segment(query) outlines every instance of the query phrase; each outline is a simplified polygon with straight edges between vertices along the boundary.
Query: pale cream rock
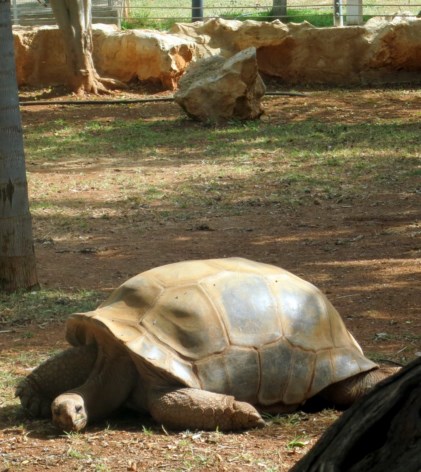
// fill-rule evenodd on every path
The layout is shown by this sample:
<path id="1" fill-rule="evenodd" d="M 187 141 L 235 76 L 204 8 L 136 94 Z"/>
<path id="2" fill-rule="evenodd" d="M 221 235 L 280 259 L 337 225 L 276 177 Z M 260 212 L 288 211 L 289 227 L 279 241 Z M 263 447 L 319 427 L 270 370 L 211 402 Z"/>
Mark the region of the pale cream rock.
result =
<path id="1" fill-rule="evenodd" d="M 212 56 L 201 60 L 190 67 L 180 81 L 178 90 L 175 95 L 175 100 L 186 112 L 190 117 L 207 122 L 219 122 L 234 119 L 246 120 L 258 118 L 262 113 L 261 99 L 265 92 L 265 87 L 257 69 L 256 50 L 252 48 L 248 48 L 227 59 L 221 56 Z"/>
<path id="2" fill-rule="evenodd" d="M 127 82 L 134 79 L 159 82 L 166 89 L 176 89 L 179 80 L 189 65 L 202 58 L 219 55 L 228 58 L 245 49 L 255 48 L 259 72 L 276 77 L 287 86 L 309 84 L 344 86 L 388 83 L 421 82 L 421 18 L 409 16 L 397 16 L 390 21 L 383 18 L 371 19 L 366 25 L 338 28 L 317 28 L 305 22 L 300 24 L 284 24 L 279 21 L 265 22 L 212 19 L 207 21 L 175 25 L 169 33 L 146 30 L 135 30 L 121 31 L 111 25 L 95 25 L 93 29 L 94 51 L 94 62 L 100 74 Z M 18 84 L 36 86 L 65 84 L 68 71 L 62 40 L 56 27 L 47 26 L 38 28 L 14 27 Z"/>

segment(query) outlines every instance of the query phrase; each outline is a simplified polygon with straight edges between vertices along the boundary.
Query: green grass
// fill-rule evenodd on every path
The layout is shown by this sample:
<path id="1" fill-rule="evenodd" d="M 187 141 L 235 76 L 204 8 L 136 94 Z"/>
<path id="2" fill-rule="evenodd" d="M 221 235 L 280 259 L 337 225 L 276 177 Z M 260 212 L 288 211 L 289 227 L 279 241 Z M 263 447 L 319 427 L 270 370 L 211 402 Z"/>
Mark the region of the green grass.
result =
<path id="1" fill-rule="evenodd" d="M 309 193 L 323 199 L 349 199 L 366 192 L 368 185 L 390 185 L 398 188 L 408 176 L 417 175 L 419 127 L 418 123 L 406 123 L 399 120 L 348 125 L 336 123 L 322 123 L 312 120 L 290 123 L 268 124 L 260 121 L 245 123 L 236 122 L 220 127 L 208 127 L 181 119 L 172 121 L 118 120 L 108 123 L 98 132 L 95 122 L 86 123 L 68 122 L 64 127 L 71 127 L 71 134 L 64 136 L 57 132 L 64 126 L 49 124 L 47 133 L 44 125 L 33 125 L 25 130 L 28 161 L 52 172 L 64 169 L 69 173 L 69 178 L 60 183 L 60 189 L 50 184 L 46 185 L 42 174 L 29 173 L 29 181 L 33 192 L 31 209 L 35 218 L 45 223 L 40 237 L 47 239 L 52 236 L 48 231 L 47 220 L 55 219 L 54 230 L 64 237 L 68 231 L 89 232 L 96 218 L 109 219 L 117 216 L 123 209 L 126 218 L 143 208 L 146 214 L 151 206 L 174 219 L 195 218 L 197 212 L 222 208 L 228 214 L 238 214 L 257 202 L 250 188 L 261 185 L 265 190 L 263 198 L 267 203 L 283 205 L 305 204 Z M 60 192 L 69 192 L 82 196 L 87 189 L 99 197 L 86 204 L 79 198 L 64 201 L 59 198 Z M 103 169 L 100 180 L 91 177 L 89 168 L 99 166 Z M 188 131 L 189 140 L 184 139 L 181 129 Z M 85 173 L 81 176 L 76 170 L 82 165 Z M 181 210 L 190 208 L 189 217 Z M 396 154 L 396 142 L 402 147 Z M 107 194 L 107 200 L 103 202 L 102 194 Z M 168 182 L 167 175 L 175 177 Z"/>
<path id="2" fill-rule="evenodd" d="M 68 292 L 59 290 L 52 290 L 44 289 L 30 292 L 17 292 L 10 294 L 0 292 L 0 329 L 6 329 L 9 327 L 19 325 L 25 325 L 33 323 L 42 326 L 49 323 L 63 321 L 70 313 L 87 311 L 96 307 L 98 302 L 105 297 L 97 292 L 87 291 Z M 22 335 L 30 338 L 32 332 L 28 331 Z"/>
<path id="3" fill-rule="evenodd" d="M 289 8 L 287 11 L 287 18 L 283 18 L 281 21 L 285 23 L 301 23 L 305 21 L 317 27 L 333 27 L 333 15 L 330 8 L 321 9 L 305 9 L 301 8 L 299 9 Z M 275 19 L 272 10 L 254 13 L 245 13 L 239 12 L 227 14 L 220 14 L 221 18 L 232 20 L 243 20 L 266 21 L 272 21 Z"/>
<path id="4" fill-rule="evenodd" d="M 316 119 L 320 110 L 315 109 L 313 116 L 295 121 L 273 121 L 233 122 L 219 126 L 208 126 L 186 119 L 181 111 L 175 111 L 165 119 L 150 119 L 133 114 L 122 120 L 116 108 L 109 109 L 110 116 L 115 113 L 115 119 L 103 121 L 93 113 L 91 120 L 72 119 L 69 109 L 62 111 L 60 119 L 27 121 L 24 126 L 29 189 L 36 242 L 70 252 L 80 250 L 79 243 L 83 241 L 82 249 L 89 251 L 94 244 L 90 238 L 102 240 L 105 220 L 118 236 L 129 225 L 136 227 L 139 238 L 148 237 L 149 227 L 167 222 L 194 222 L 202 217 L 245 215 L 255 206 L 292 209 L 318 201 L 329 201 L 349 204 L 386 192 L 416 193 L 414 181 L 420 174 L 419 138 L 420 124 L 415 118 L 407 120 L 404 109 L 400 117 L 386 118 L 378 117 L 350 124 Z M 104 296 L 92 291 L 75 291 L 69 288 L 60 290 L 47 289 L 10 295 L 0 294 L 0 330 L 16 325 L 42 324 L 64 320 L 69 313 L 93 309 Z M 393 100 L 406 100 L 407 91 L 384 91 Z M 292 101 L 283 108 L 287 112 L 295 107 Z M 32 334 L 29 328 L 23 335 L 29 338 Z M 362 106 L 371 107 L 371 98 Z M 307 100 L 311 105 L 311 92 Z"/>
<path id="5" fill-rule="evenodd" d="M 166 30 L 170 30 L 175 23 L 186 22 L 191 22 L 191 17 L 165 18 L 152 17 L 153 13 L 148 10 L 143 10 L 139 9 L 134 11 L 131 17 L 122 21 L 122 29 L 140 29 L 144 28 L 149 29 Z M 288 9 L 288 17 L 281 21 L 288 22 L 301 23 L 305 21 L 317 27 L 328 27 L 333 26 L 333 19 L 332 12 L 307 9 Z M 233 11 L 225 13 L 224 11 L 211 16 L 219 17 L 229 20 L 237 20 L 274 21 L 274 16 L 270 9 L 265 11 L 254 11 L 250 12 L 244 11 Z M 366 20 L 371 17 L 368 16 L 364 19 Z"/>
<path id="6" fill-rule="evenodd" d="M 191 22 L 191 1 L 168 0 L 163 8 L 162 4 L 156 0 L 132 0 L 130 17 L 122 22 L 123 28 L 146 28 L 168 30 L 177 22 Z M 204 3 L 204 14 L 205 18 L 219 17 L 228 19 L 270 21 L 274 19 L 271 9 L 272 2 L 246 2 L 238 0 L 228 0 L 224 1 L 210 0 Z M 311 0 L 293 0 L 288 2 L 287 14 L 288 18 L 282 21 L 299 23 L 306 21 L 317 27 L 326 27 L 333 26 L 333 5 L 331 1 L 323 0 L 317 3 Z M 383 0 L 373 0 L 364 6 L 364 22 L 375 15 L 392 15 L 398 12 L 409 11 L 416 15 L 419 11 L 419 6 L 406 5 L 398 6 L 394 4 L 387 5 Z M 346 14 L 346 3 L 344 2 L 343 14 Z M 313 8 L 316 3 L 318 8 Z"/>

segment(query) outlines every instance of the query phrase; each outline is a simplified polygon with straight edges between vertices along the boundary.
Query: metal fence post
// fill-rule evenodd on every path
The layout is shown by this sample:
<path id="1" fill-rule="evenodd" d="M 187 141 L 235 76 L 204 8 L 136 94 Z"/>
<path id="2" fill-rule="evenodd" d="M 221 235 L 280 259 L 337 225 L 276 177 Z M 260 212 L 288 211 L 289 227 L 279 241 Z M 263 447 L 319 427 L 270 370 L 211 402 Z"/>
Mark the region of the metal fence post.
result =
<path id="1" fill-rule="evenodd" d="M 363 0 L 347 0 L 347 6 L 346 25 L 359 25 L 363 24 Z"/>
<path id="2" fill-rule="evenodd" d="M 12 4 L 13 18 L 13 24 L 16 25 L 18 24 L 19 20 L 18 10 L 17 5 L 17 0 L 13 0 Z"/>
<path id="3" fill-rule="evenodd" d="M 285 22 L 287 18 L 287 0 L 273 0 L 273 6 L 272 11 L 273 19 L 278 19 Z"/>
<path id="4" fill-rule="evenodd" d="M 343 7 L 342 0 L 334 0 L 333 4 L 334 10 L 333 18 L 334 22 L 334 26 L 343 26 Z"/>
<path id="5" fill-rule="evenodd" d="M 199 21 L 203 20 L 203 0 L 192 0 L 192 21 Z"/>

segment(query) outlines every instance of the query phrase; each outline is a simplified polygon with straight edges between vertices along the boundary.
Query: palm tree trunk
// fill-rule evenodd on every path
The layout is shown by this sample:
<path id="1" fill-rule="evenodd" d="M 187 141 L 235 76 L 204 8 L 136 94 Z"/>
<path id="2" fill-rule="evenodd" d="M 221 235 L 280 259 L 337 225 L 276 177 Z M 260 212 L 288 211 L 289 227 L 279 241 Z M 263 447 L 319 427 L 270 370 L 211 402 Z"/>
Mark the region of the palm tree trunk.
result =
<path id="1" fill-rule="evenodd" d="M 17 86 L 11 18 L 10 0 L 0 0 L 0 290 L 12 291 L 21 288 L 30 288 L 38 285 L 34 250 L 33 246 L 31 217 L 29 209 L 22 130 Z"/>

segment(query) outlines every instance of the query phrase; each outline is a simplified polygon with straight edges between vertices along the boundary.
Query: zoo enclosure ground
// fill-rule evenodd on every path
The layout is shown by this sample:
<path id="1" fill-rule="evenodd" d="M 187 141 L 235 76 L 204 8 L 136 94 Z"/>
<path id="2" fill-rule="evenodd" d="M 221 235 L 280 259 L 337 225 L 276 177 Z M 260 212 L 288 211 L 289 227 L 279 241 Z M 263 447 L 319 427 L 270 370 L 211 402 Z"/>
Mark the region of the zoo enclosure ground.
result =
<path id="1" fill-rule="evenodd" d="M 316 284 L 328 295 L 369 357 L 406 363 L 420 354 L 420 176 L 421 94 L 416 89 L 312 90 L 304 97 L 265 98 L 265 115 L 260 122 L 248 124 L 230 123 L 219 128 L 188 121 L 174 103 L 78 107 L 36 106 L 23 109 L 28 176 L 41 292 L 0 297 L 0 456 L 2 471 L 81 470 L 288 470 L 337 416 L 339 412 L 299 413 L 269 420 L 266 429 L 236 434 L 193 432 L 168 433 L 147 419 L 126 415 L 89 428 L 85 434 L 60 435 L 47 422 L 26 420 L 12 395 L 17 379 L 52 353 L 64 347 L 63 322 L 66 313 L 93 307 L 126 278 L 153 266 L 186 259 L 238 255 L 282 266 Z M 21 92 L 25 100 L 55 95 L 58 90 L 30 91 Z M 116 95 L 131 98 L 143 96 L 142 87 Z"/>

